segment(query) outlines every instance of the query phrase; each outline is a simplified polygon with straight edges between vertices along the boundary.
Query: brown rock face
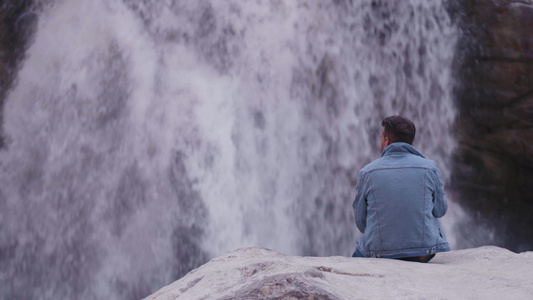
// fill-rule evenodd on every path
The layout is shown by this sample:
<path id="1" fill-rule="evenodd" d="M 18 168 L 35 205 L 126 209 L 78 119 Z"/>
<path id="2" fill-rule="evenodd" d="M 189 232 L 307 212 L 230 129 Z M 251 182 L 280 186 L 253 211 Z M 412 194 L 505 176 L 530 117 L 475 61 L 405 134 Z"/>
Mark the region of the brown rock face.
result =
<path id="1" fill-rule="evenodd" d="M 470 212 L 476 223 L 486 226 L 485 237 L 479 237 L 480 232 L 472 233 L 470 224 L 459 225 L 464 237 L 464 246 L 475 246 L 486 242 L 489 235 L 495 234 L 491 242 L 515 251 L 533 250 L 533 172 L 533 3 L 529 1 L 489 0 L 455 1 L 459 23 L 463 33 L 457 55 L 457 74 L 460 83 L 456 90 L 457 106 L 459 110 L 456 125 L 459 146 L 455 152 L 452 184 L 458 199 Z"/>

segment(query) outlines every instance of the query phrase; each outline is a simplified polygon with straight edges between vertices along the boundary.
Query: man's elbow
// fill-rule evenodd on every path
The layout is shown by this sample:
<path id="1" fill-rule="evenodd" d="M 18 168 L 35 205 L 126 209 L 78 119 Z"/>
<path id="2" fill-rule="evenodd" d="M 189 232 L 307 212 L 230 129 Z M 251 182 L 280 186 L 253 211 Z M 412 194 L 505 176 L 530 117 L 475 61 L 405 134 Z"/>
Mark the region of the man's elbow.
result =
<path id="1" fill-rule="evenodd" d="M 444 213 L 441 213 L 433 211 L 432 214 L 435 218 L 440 218 L 444 216 Z"/>
<path id="2" fill-rule="evenodd" d="M 433 209 L 432 213 L 434 217 L 439 218 L 443 217 L 446 214 L 447 210 L 447 205 L 439 209 Z"/>
<path id="3" fill-rule="evenodd" d="M 356 224 L 358 228 L 361 233 L 364 233 L 364 231 L 366 227 L 366 222 L 361 221 L 357 220 L 356 219 Z"/>

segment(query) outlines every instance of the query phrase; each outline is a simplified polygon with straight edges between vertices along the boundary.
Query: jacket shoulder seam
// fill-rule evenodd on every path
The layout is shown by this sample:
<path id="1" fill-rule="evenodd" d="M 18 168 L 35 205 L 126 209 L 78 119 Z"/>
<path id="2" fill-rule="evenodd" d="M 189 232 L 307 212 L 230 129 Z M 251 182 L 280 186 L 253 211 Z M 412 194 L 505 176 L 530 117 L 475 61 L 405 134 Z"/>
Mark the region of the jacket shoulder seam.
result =
<path id="1" fill-rule="evenodd" d="M 412 165 L 414 166 L 407 166 L 387 167 L 380 167 L 374 168 L 367 170 L 361 171 L 361 174 L 362 176 L 375 171 L 384 170 L 404 169 L 409 169 L 407 168 L 416 169 L 422 169 L 431 170 L 435 172 L 436 172 L 436 169 L 434 167 L 426 166 L 416 166 Z"/>

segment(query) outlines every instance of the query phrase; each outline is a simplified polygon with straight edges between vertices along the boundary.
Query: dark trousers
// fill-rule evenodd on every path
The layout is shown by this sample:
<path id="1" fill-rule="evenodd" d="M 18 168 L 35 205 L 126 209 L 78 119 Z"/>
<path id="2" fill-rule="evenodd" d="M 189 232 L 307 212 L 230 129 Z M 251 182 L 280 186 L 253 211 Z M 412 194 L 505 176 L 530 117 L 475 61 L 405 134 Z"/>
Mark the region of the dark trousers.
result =
<path id="1" fill-rule="evenodd" d="M 431 254 L 433 255 L 423 256 L 408 257 L 394 258 L 398 260 L 399 260 L 415 262 L 426 263 L 428 262 L 435 257 L 435 254 Z M 353 253 L 352 257 L 366 257 L 356 248 L 355 252 Z"/>

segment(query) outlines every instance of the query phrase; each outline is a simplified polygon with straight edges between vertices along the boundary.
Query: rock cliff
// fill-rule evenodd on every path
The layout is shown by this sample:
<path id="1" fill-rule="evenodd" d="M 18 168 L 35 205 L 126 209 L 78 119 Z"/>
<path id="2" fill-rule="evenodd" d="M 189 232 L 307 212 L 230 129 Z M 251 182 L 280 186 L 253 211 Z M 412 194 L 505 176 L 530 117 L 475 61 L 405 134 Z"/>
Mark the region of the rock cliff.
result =
<path id="1" fill-rule="evenodd" d="M 459 112 L 456 121 L 456 134 L 459 145 L 455 152 L 452 176 L 452 189 L 457 193 L 455 198 L 470 211 L 474 222 L 486 228 L 484 236 L 472 231 L 471 223 L 460 226 L 464 245 L 475 246 L 485 243 L 492 235 L 494 244 L 516 251 L 521 251 L 533 248 L 533 219 L 529 217 L 533 214 L 533 33 L 533 1 L 489 0 L 455 1 L 455 8 L 462 34 L 456 56 L 456 73 L 458 80 L 456 91 L 456 104 Z"/>
<path id="2" fill-rule="evenodd" d="M 191 299 L 437 299 L 532 299 L 533 292 L 533 252 L 516 254 L 504 249 L 495 247 L 480 248 L 440 253 L 429 263 L 425 264 L 387 259 L 336 257 L 302 257 L 283 255 L 265 248 L 245 248 L 223 255 L 192 271 L 179 280 L 163 288 L 145 299 L 150 300 Z"/>

